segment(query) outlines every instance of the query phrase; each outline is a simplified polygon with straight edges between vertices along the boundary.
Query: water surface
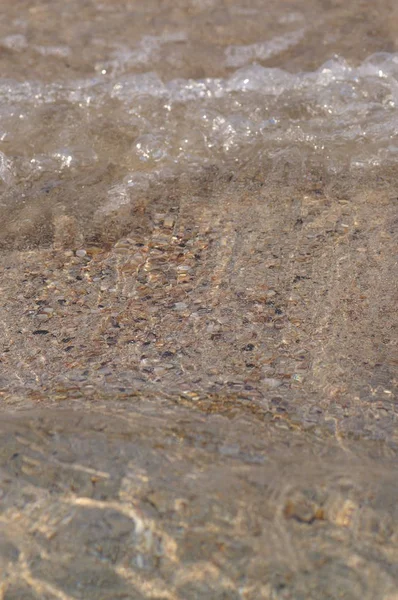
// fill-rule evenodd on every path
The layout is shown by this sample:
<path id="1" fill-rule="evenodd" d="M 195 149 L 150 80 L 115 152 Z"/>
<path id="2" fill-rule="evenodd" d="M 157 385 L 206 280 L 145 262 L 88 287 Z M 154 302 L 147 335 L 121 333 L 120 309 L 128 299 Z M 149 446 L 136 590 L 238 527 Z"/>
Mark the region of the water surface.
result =
<path id="1" fill-rule="evenodd" d="M 396 350 L 398 15 L 394 2 L 337 2 L 217 2 L 210 0 L 183 2 L 27 2 L 3 2 L 0 12 L 0 257 L 2 274 L 0 392 L 0 599 L 115 599 L 119 598 L 272 600 L 333 598 L 394 600 L 398 593 Z"/>

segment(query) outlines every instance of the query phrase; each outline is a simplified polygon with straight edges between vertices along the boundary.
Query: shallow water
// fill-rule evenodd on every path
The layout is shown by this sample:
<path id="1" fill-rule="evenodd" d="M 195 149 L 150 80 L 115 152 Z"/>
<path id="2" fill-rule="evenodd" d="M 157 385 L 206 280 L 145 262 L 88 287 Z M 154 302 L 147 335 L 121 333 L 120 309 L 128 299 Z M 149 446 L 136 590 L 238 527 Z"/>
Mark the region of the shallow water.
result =
<path id="1" fill-rule="evenodd" d="M 0 256 L 2 273 L 0 391 L 0 599 L 110 599 L 118 598 L 271 600 L 336 598 L 393 600 L 398 597 L 396 346 L 398 15 L 395 3 L 341 2 L 304 1 L 285 3 L 199 1 L 179 2 L 25 1 L 3 2 L 0 12 Z"/>

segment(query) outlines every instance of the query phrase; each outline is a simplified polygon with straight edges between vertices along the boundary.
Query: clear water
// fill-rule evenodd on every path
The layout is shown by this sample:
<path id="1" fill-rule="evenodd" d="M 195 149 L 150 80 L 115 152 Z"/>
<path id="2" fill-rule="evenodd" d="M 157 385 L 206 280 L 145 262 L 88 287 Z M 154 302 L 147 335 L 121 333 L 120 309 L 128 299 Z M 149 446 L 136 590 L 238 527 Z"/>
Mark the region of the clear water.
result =
<path id="1" fill-rule="evenodd" d="M 0 463 L 0 598 L 112 599 L 116 598 L 284 600 L 333 598 L 394 600 L 398 595 L 397 496 L 396 327 L 398 13 L 389 3 L 352 2 L 348 8 L 338 2 L 304 1 L 285 3 L 199 1 L 185 2 L 26 2 L 4 2 L 0 10 L 0 258 L 1 262 Z"/>

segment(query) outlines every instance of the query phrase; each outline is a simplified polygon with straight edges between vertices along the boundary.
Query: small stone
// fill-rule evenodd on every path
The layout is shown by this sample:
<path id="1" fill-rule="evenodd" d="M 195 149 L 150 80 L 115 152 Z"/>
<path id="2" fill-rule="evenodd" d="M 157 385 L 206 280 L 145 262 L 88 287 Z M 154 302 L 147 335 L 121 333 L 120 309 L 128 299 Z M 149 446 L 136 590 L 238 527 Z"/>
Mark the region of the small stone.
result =
<path id="1" fill-rule="evenodd" d="M 292 380 L 298 382 L 298 383 L 302 383 L 304 379 L 304 376 L 298 373 L 296 373 L 292 375 Z"/>
<path id="2" fill-rule="evenodd" d="M 253 351 L 255 347 L 254 344 L 250 343 L 248 344 L 242 348 L 242 350 L 247 351 Z"/>
<path id="3" fill-rule="evenodd" d="M 153 371 L 155 376 L 158 377 L 160 377 L 165 374 L 166 370 L 164 367 L 160 366 L 156 366 Z"/>
<path id="4" fill-rule="evenodd" d="M 297 494 L 297 497 L 288 500 L 284 509 L 284 516 L 288 519 L 293 519 L 300 523 L 310 524 L 317 520 L 324 520 L 325 517 L 323 508 L 318 505 L 301 494 Z"/>
<path id="5" fill-rule="evenodd" d="M 36 315 L 36 318 L 41 321 L 45 321 L 49 319 L 49 315 L 45 313 L 40 313 Z"/>
<path id="6" fill-rule="evenodd" d="M 116 246 L 114 249 L 117 254 L 127 254 L 131 251 L 130 248 L 129 248 L 125 246 Z"/>
<path id="7" fill-rule="evenodd" d="M 278 330 L 282 329 L 285 325 L 285 320 L 283 319 L 275 319 L 274 322 L 274 328 Z"/>
<path id="8" fill-rule="evenodd" d="M 126 239 L 122 239 L 117 242 L 114 247 L 115 252 L 119 254 L 126 254 L 130 252 L 131 252 L 132 247 L 132 243 L 130 240 Z"/>
<path id="9" fill-rule="evenodd" d="M 283 383 L 283 381 L 275 378 L 264 378 L 262 381 L 263 384 L 268 387 L 272 389 L 274 389 L 280 387 Z"/>
<path id="10" fill-rule="evenodd" d="M 187 308 L 187 304 L 183 302 L 178 302 L 174 304 L 174 309 L 178 311 L 182 310 L 181 311 L 186 309 Z"/>
<path id="11" fill-rule="evenodd" d="M 187 265 L 180 265 L 176 267 L 177 271 L 181 273 L 185 273 L 191 270 L 191 269 L 192 268 Z"/>
<path id="12" fill-rule="evenodd" d="M 103 252 L 103 249 L 100 247 L 92 246 L 87 249 L 87 254 L 91 257 L 92 257 L 96 256 L 102 252 Z"/>
<path id="13" fill-rule="evenodd" d="M 175 368 L 175 365 L 172 363 L 163 363 L 162 366 L 165 370 L 170 370 Z"/>
<path id="14" fill-rule="evenodd" d="M 163 222 L 163 224 L 165 228 L 169 228 L 171 229 L 174 225 L 175 221 L 173 217 L 171 216 L 166 216 Z"/>
<path id="15" fill-rule="evenodd" d="M 76 254 L 76 256 L 80 258 L 84 258 L 87 254 L 86 250 L 82 249 L 78 249 L 80 250 L 77 250 L 75 254 Z"/>
<path id="16" fill-rule="evenodd" d="M 155 213 L 153 219 L 154 223 L 158 225 L 160 223 L 164 220 L 165 216 L 165 214 L 163 213 Z"/>

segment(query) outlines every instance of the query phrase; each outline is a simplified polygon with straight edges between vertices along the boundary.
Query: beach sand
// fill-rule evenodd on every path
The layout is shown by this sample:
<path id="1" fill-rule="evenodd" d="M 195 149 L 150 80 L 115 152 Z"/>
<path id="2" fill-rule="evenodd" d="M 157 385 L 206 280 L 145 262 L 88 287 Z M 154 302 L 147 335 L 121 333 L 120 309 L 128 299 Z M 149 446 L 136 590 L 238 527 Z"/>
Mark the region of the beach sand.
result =
<path id="1" fill-rule="evenodd" d="M 116 599 L 120 598 L 272 600 L 337 598 L 394 600 L 397 594 L 397 333 L 397 167 L 386 149 L 380 164 L 333 170 L 323 160 L 284 154 L 270 166 L 261 156 L 228 163 L 218 159 L 188 170 L 183 165 L 151 183 L 131 202 L 122 195 L 110 206 L 108 193 L 124 179 L 132 133 L 122 133 L 125 113 L 113 114 L 105 103 L 81 133 L 83 158 L 74 169 L 67 168 L 68 152 L 57 154 L 63 165 L 56 173 L 44 165 L 53 155 L 51 131 L 59 129 L 65 146 L 77 144 L 79 111 L 47 100 L 33 117 L 31 138 L 8 116 L 11 131 L 0 149 L 15 165 L 0 164 L 3 183 L 1 223 L 0 502 L 0 599 Z M 263 67 L 276 67 L 290 73 L 311 72 L 336 53 L 355 66 L 375 51 L 396 52 L 398 19 L 394 3 L 334 2 L 269 3 L 266 12 L 253 0 L 238 6 L 231 3 L 151 3 L 138 9 L 133 2 L 2 3 L 0 70 L 16 87 L 3 94 L 17 102 L 30 102 L 17 85 L 27 79 L 49 85 L 55 80 L 81 94 L 83 77 L 93 77 L 93 64 L 106 71 L 105 58 L 121 45 L 138 43 L 142 36 L 171 35 L 163 51 L 147 60 L 162 79 L 227 77 L 233 68 L 221 60 L 229 46 L 231 62 L 256 59 Z M 89 159 L 87 138 L 102 126 L 96 160 Z M 134 54 L 132 61 L 129 73 L 147 72 L 149 64 Z M 31 155 L 45 167 L 33 175 L 25 169 Z M 272 31 L 275 46 L 257 47 Z M 301 108 L 289 106 L 292 124 Z M 135 100 L 154 104 L 152 95 Z M 43 122 L 43 139 L 34 137 Z M 285 41 L 294 29 L 296 42 Z M 297 35 L 297 21 L 306 33 Z"/>

